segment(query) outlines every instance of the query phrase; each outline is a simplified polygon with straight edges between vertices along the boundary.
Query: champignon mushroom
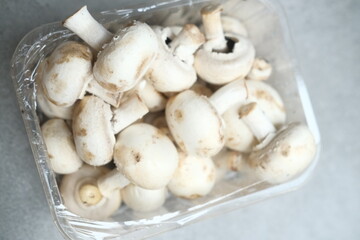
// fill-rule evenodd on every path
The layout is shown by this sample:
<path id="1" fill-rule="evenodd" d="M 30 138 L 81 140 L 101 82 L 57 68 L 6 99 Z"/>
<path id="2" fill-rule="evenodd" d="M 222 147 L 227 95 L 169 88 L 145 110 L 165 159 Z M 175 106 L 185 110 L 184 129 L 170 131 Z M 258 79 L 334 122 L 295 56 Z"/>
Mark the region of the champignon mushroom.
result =
<path id="1" fill-rule="evenodd" d="M 114 35 L 109 32 L 91 16 L 85 6 L 64 21 L 64 26 L 71 30 L 96 50 L 100 50 L 93 68 L 93 74 L 97 82 L 103 87 L 112 93 L 116 93 L 126 91 L 134 87 L 139 80 L 143 77 L 156 56 L 158 51 L 158 40 L 156 35 L 148 25 L 137 21 L 133 21 L 124 28 L 120 30 Z"/>
<path id="2" fill-rule="evenodd" d="M 55 173 L 62 174 L 67 174 L 72 173 L 76 171 L 81 167 L 83 163 L 77 154 L 74 143 L 72 134 L 64 120 L 60 119 L 50 119 L 42 125 L 41 129 L 46 147 L 49 159 L 49 163 L 51 168 Z"/>
<path id="3" fill-rule="evenodd" d="M 94 166 L 100 166 L 106 164 L 112 160 L 113 152 L 113 148 L 115 144 L 115 138 L 112 127 L 111 122 L 113 115 L 109 105 L 99 98 L 95 96 L 86 96 L 75 105 L 73 116 L 72 128 L 77 152 L 80 158 L 87 163 Z"/>
<path id="4" fill-rule="evenodd" d="M 145 77 L 154 87 L 154 88 L 160 92 L 179 92 L 189 88 L 193 85 L 196 80 L 196 73 L 193 64 L 193 54 L 197 49 L 205 40 L 203 35 L 195 25 L 191 24 L 186 24 L 178 35 L 172 39 L 168 46 L 164 40 L 159 36 L 160 47 L 158 56 L 150 68 Z"/>
<path id="5" fill-rule="evenodd" d="M 249 153 L 258 142 L 251 131 L 239 116 L 239 110 L 245 103 L 256 102 L 260 108 L 274 125 L 278 127 L 284 124 L 286 119 L 286 114 L 283 101 L 277 91 L 272 87 L 266 83 L 252 80 L 247 80 L 246 83 L 248 94 L 246 101 L 237 104 L 228 109 L 222 116 L 226 126 L 225 131 L 225 146 L 231 149 L 242 152 Z"/>
<path id="6" fill-rule="evenodd" d="M 133 184 L 129 184 L 124 188 L 121 191 L 122 198 L 126 205 L 135 211 L 142 212 L 146 212 L 153 211 L 161 207 L 164 203 L 167 195 L 167 191 L 166 187 L 161 187 L 163 188 L 151 190 L 142 188 Z"/>
<path id="7" fill-rule="evenodd" d="M 42 85 L 44 93 L 49 101 L 58 106 L 65 107 L 72 106 L 76 100 L 80 98 L 86 86 L 91 79 L 92 65 L 92 54 L 90 48 L 82 44 L 72 41 L 68 41 L 59 45 L 44 62 L 42 73 L 39 73 L 40 82 Z"/>
<path id="8" fill-rule="evenodd" d="M 206 41 L 200 49 L 196 52 L 194 65 L 197 73 L 203 80 L 213 84 L 224 84 L 232 81 L 238 78 L 244 78 L 250 70 L 255 57 L 255 50 L 251 42 L 245 37 L 231 33 L 225 33 L 225 36 L 222 28 L 220 14 L 222 10 L 221 5 L 208 5 L 201 10 L 202 18 L 204 26 Z"/>
<path id="9" fill-rule="evenodd" d="M 267 80 L 270 76 L 272 72 L 272 67 L 265 59 L 255 58 L 252 67 L 250 71 L 246 77 L 246 79 L 256 80 L 261 81 Z"/>
<path id="10" fill-rule="evenodd" d="M 308 127 L 299 123 L 293 123 L 284 127 L 275 133 L 275 129 L 270 122 L 259 108 L 256 103 L 251 103 L 242 107 L 240 114 L 245 123 L 247 124 L 261 143 L 255 147 L 253 152 L 249 155 L 248 160 L 250 166 L 258 177 L 267 182 L 274 184 L 282 183 L 295 177 L 300 173 L 304 171 L 314 158 L 316 151 L 316 146 L 314 138 Z"/>
<path id="11" fill-rule="evenodd" d="M 106 167 L 99 167 L 95 168 L 85 164 L 78 171 L 63 177 L 61 181 L 60 191 L 64 204 L 69 210 L 71 212 L 85 218 L 96 220 L 104 220 L 113 214 L 121 205 L 121 197 L 120 190 L 114 190 L 106 197 L 102 196 L 97 186 L 97 179 L 101 176 L 109 171 Z"/>
<path id="12" fill-rule="evenodd" d="M 210 157 L 218 153 L 224 145 L 224 124 L 221 116 L 228 108 L 237 103 L 246 101 L 247 91 L 244 80 L 236 80 L 224 86 L 216 91 L 209 99 L 204 96 L 200 96 L 191 90 L 187 90 L 169 99 L 166 109 L 166 119 L 170 130 L 178 146 L 186 153 L 206 157 Z"/>
<path id="13" fill-rule="evenodd" d="M 216 177 L 215 167 L 213 161 L 209 158 L 204 158 L 188 155 L 180 151 L 179 156 L 179 162 L 178 167 L 175 172 L 171 180 L 168 185 L 168 189 L 175 195 L 180 197 L 189 199 L 193 199 L 207 195 L 212 189 L 214 185 Z"/>
<path id="14" fill-rule="evenodd" d="M 127 179 L 138 186 L 147 189 L 159 189 L 167 185 L 171 178 L 177 166 L 178 160 L 178 156 L 177 149 L 169 138 L 162 132 L 158 129 L 148 124 L 142 123 L 137 123 L 131 125 L 125 129 L 118 135 L 114 151 L 114 162 L 121 173 L 123 173 Z"/>

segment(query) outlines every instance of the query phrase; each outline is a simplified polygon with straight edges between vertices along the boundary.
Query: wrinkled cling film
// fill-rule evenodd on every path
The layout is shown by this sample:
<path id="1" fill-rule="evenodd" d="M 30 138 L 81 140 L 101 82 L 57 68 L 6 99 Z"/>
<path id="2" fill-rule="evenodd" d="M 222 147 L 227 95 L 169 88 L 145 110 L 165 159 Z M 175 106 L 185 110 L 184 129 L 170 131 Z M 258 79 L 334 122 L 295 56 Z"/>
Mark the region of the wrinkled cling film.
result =
<path id="1" fill-rule="evenodd" d="M 35 29 L 25 36 L 19 44 L 13 56 L 11 64 L 11 74 L 16 92 L 20 109 L 24 122 L 35 161 L 51 212 L 57 226 L 65 238 L 70 239 L 138 239 L 147 237 L 192 223 L 196 221 L 226 212 L 297 188 L 308 178 L 317 162 L 318 156 L 307 170 L 299 177 L 289 182 L 275 186 L 241 174 L 230 175 L 215 185 L 214 189 L 208 196 L 190 201 L 169 196 L 163 207 L 154 212 L 140 214 L 132 211 L 123 206 L 109 219 L 105 221 L 96 221 L 82 218 L 68 211 L 62 202 L 57 181 L 57 177 L 49 167 L 46 150 L 40 130 L 40 124 L 44 118 L 37 108 L 36 99 L 35 80 L 36 70 L 40 61 L 50 54 L 57 45 L 68 40 L 80 40 L 72 33 L 66 29 L 59 22 L 44 25 Z M 258 54 L 274 63 L 275 75 L 270 79 L 271 83 L 279 92 L 285 102 L 289 121 L 308 122 L 313 133 L 319 150 L 320 138 L 307 93 L 296 67 L 295 62 L 291 55 L 291 43 L 286 23 L 279 6 L 268 0 L 231 0 L 227 1 L 216 1 L 224 4 L 224 14 L 241 19 L 248 28 L 251 40 L 254 44 Z M 111 31 L 116 31 L 126 20 L 133 19 L 166 26 L 175 25 L 182 25 L 186 23 L 201 23 L 199 11 L 201 7 L 211 2 L 206 0 L 193 0 L 156 1 L 152 0 L 131 8 L 103 11 L 94 16 Z"/>

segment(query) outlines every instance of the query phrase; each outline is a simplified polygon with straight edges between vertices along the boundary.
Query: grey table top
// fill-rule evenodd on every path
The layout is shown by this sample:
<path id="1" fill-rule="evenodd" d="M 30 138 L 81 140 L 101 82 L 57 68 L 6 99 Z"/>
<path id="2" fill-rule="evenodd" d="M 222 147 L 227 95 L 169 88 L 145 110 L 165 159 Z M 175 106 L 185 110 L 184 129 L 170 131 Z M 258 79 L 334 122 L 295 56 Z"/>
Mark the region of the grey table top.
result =
<path id="1" fill-rule="evenodd" d="M 259 203 L 155 237 L 155 239 L 360 239 L 360 159 L 359 155 L 360 145 L 359 137 L 360 133 L 360 66 L 360 1 L 354 0 L 335 1 L 330 0 L 307 1 L 281 0 L 287 15 L 297 50 L 297 54 L 319 124 L 322 137 L 322 149 L 320 162 L 311 179 L 304 187 L 297 191 Z M 11 1 L 0 0 L 0 70 L 1 74 L 0 83 L 0 149 L 1 153 L 0 180 L 0 239 L 62 239 L 51 217 L 33 159 L 16 101 L 15 95 L 9 73 L 9 62 L 16 45 L 25 34 L 38 25 L 62 19 L 85 3 L 94 10 L 108 9 L 126 1 L 67 0 L 61 1 L 37 0 L 32 1 L 18 0 Z"/>

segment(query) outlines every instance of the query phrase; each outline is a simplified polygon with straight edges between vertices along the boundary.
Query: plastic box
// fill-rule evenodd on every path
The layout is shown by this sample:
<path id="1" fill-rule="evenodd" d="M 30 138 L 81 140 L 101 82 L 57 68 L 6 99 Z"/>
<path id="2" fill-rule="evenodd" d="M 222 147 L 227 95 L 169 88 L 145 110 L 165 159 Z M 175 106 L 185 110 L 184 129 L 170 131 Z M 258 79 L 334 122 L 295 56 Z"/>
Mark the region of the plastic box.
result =
<path id="1" fill-rule="evenodd" d="M 287 113 L 288 122 L 297 121 L 307 123 L 314 135 L 317 145 L 317 155 L 308 169 L 294 180 L 278 185 L 273 185 L 259 181 L 252 177 L 236 174 L 228 177 L 216 185 L 211 194 L 205 197 L 194 200 L 186 200 L 174 197 L 170 197 L 162 208 L 155 212 L 144 214 L 138 214 L 123 206 L 118 211 L 112 218 L 104 222 L 90 220 L 81 218 L 69 212 L 63 204 L 59 191 L 57 179 L 53 171 L 49 168 L 46 150 L 40 130 L 42 115 L 37 112 L 36 103 L 36 92 L 34 86 L 34 74 L 40 60 L 51 52 L 59 43 L 69 39 L 77 39 L 74 34 L 62 27 L 60 22 L 40 26 L 26 35 L 19 44 L 12 59 L 12 76 L 20 108 L 34 157 L 52 215 L 58 228 L 65 238 L 70 239 L 140 239 L 176 228 L 271 197 L 293 190 L 302 185 L 308 178 L 317 163 L 320 149 L 320 137 L 306 88 L 299 72 L 294 58 L 290 35 L 282 9 L 274 1 L 264 0 L 230 0 L 221 2 L 224 6 L 224 13 L 242 20 L 248 29 L 250 39 L 255 45 L 257 55 L 266 58 L 273 66 L 274 71 L 269 82 L 278 90 L 284 101 Z M 177 0 L 173 1 L 147 1 L 132 8 L 106 11 L 99 13 L 96 18 L 103 23 L 110 29 L 117 29 L 120 24 L 129 19 L 135 19 L 145 21 L 150 24 L 180 25 L 186 23 L 200 23 L 200 8 L 212 1 L 196 0 Z"/>

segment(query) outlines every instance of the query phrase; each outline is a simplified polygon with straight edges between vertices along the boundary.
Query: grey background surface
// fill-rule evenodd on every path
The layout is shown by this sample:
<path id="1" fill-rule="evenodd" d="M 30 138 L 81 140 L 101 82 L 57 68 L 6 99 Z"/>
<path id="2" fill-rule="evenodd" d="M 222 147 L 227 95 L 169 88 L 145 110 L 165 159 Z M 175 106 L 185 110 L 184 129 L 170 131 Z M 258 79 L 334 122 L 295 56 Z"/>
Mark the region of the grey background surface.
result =
<path id="1" fill-rule="evenodd" d="M 319 165 L 307 185 L 296 191 L 167 233 L 160 235 L 153 239 L 360 239 L 360 65 L 360 1 L 354 0 L 337 1 L 333 0 L 302 1 L 294 0 L 280 0 L 288 17 L 297 51 L 297 55 L 312 101 L 322 137 L 322 151 Z M 83 4 L 87 4 L 92 10 L 100 10 L 112 8 L 124 3 L 129 4 L 119 0 L 59 1 L 42 0 L 24 1 L 12 1 L 0 0 L 0 120 L 0 239 L 62 239 L 52 220 L 32 156 L 23 124 L 16 101 L 15 94 L 9 74 L 9 61 L 17 44 L 25 34 L 35 27 L 50 22 L 61 20 Z"/>

